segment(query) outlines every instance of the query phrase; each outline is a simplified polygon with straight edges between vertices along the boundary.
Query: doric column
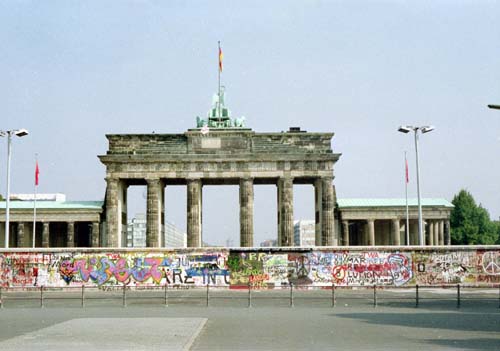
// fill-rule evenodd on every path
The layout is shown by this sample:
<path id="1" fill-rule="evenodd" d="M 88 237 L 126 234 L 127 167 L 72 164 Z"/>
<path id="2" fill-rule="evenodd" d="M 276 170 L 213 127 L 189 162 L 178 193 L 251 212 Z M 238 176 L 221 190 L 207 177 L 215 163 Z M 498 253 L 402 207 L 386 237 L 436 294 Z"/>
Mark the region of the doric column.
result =
<path id="1" fill-rule="evenodd" d="M 25 238 L 24 223 L 22 222 L 18 222 L 17 225 L 17 247 L 23 247 L 25 244 Z"/>
<path id="2" fill-rule="evenodd" d="M 240 247 L 253 247 L 253 220 L 254 200 L 253 179 L 240 179 L 239 199 L 240 201 Z"/>
<path id="3" fill-rule="evenodd" d="M 119 240 L 121 229 L 121 211 L 119 211 L 119 199 L 118 188 L 119 180 L 114 178 L 107 178 L 106 199 L 106 222 L 107 228 L 106 232 L 107 236 L 107 241 L 103 244 L 108 247 L 119 247 Z"/>
<path id="4" fill-rule="evenodd" d="M 160 179 L 147 179 L 147 201 L 146 246 L 149 247 L 161 247 L 162 240 L 163 212 L 163 198 L 164 190 Z"/>
<path id="5" fill-rule="evenodd" d="M 448 218 L 445 222 L 444 227 L 444 233 L 445 241 L 445 245 L 451 245 L 451 232 L 450 221 Z"/>
<path id="6" fill-rule="evenodd" d="M 202 247 L 201 228 L 201 221 L 202 211 L 201 196 L 202 188 L 200 179 L 188 179 L 187 182 L 187 247 Z"/>
<path id="7" fill-rule="evenodd" d="M 50 237 L 49 228 L 49 223 L 47 222 L 43 222 L 42 239 L 42 247 L 47 248 L 49 247 L 49 235 Z"/>
<path id="8" fill-rule="evenodd" d="M 321 221 L 322 217 L 322 180 L 318 178 L 314 181 L 315 199 L 315 246 L 322 246 L 322 225 Z"/>
<path id="9" fill-rule="evenodd" d="M 99 229 L 99 222 L 93 222 L 91 228 L 91 246 L 94 247 L 99 247 L 100 245 L 99 240 L 100 242 L 99 234 L 100 236 Z"/>
<path id="10" fill-rule="evenodd" d="M 434 228 L 433 221 L 431 220 L 427 220 L 428 232 L 428 244 L 429 246 L 433 246 L 434 244 Z"/>
<path id="11" fill-rule="evenodd" d="M 67 247 L 74 247 L 74 222 L 67 222 Z"/>
<path id="12" fill-rule="evenodd" d="M 445 244 L 444 237 L 444 220 L 440 220 L 439 223 L 439 245 L 443 245 Z"/>
<path id="13" fill-rule="evenodd" d="M 410 244 L 413 245 L 418 245 L 419 240 L 418 235 L 418 221 L 414 220 L 410 220 L 410 227 L 409 225 L 410 233 Z M 423 243 L 424 245 L 426 244 L 424 243 Z"/>
<path id="14" fill-rule="evenodd" d="M 374 246 L 375 244 L 375 230 L 374 219 L 369 219 L 367 220 L 368 238 L 368 245 L 370 246 Z"/>
<path id="15" fill-rule="evenodd" d="M 439 245 L 439 221 L 435 220 L 434 222 L 433 220 L 434 226 L 434 243 L 435 245 Z"/>
<path id="16" fill-rule="evenodd" d="M 279 203 L 280 219 L 280 225 L 281 241 L 280 246 L 294 246 L 294 234 L 293 211 L 293 178 L 281 178 L 278 182 L 278 192 L 281 196 Z"/>
<path id="17" fill-rule="evenodd" d="M 343 220 L 342 223 L 342 228 L 343 236 L 342 245 L 347 246 L 349 246 L 349 221 L 347 220 Z"/>
<path id="18" fill-rule="evenodd" d="M 400 220 L 398 219 L 392 219 L 392 244 L 396 246 L 400 246 L 401 245 L 400 238 Z"/>
<path id="19" fill-rule="evenodd" d="M 322 246 L 332 246 L 334 237 L 334 195 L 332 181 L 332 177 L 326 177 L 322 179 L 322 209 L 321 213 L 322 241 Z"/>

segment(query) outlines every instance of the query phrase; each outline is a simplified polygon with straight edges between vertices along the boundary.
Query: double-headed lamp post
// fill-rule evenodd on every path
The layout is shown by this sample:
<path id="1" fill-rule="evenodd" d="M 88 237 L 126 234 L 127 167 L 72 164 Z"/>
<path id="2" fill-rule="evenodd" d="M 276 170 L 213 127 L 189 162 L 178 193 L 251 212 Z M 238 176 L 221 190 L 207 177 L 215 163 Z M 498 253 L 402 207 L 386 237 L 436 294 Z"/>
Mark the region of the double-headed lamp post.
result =
<path id="1" fill-rule="evenodd" d="M 406 125 L 407 126 L 400 126 L 398 131 L 406 134 L 410 132 L 410 131 L 414 131 L 415 148 L 416 156 L 416 163 L 417 185 L 418 209 L 418 222 L 419 246 L 425 246 L 425 240 L 423 226 L 422 218 L 421 195 L 420 191 L 419 168 L 418 143 L 418 130 L 423 134 L 434 130 L 434 126 L 423 126 L 419 127 Z"/>
<path id="2" fill-rule="evenodd" d="M 5 248 L 9 248 L 9 238 L 10 216 L 9 206 L 10 196 L 10 173 L 11 151 L 11 140 L 13 135 L 21 137 L 28 135 L 28 131 L 25 129 L 19 129 L 15 130 L 10 130 L 4 131 L 0 130 L 0 136 L 7 137 L 8 143 L 7 169 L 7 182 L 6 205 L 6 210 L 5 233 Z"/>

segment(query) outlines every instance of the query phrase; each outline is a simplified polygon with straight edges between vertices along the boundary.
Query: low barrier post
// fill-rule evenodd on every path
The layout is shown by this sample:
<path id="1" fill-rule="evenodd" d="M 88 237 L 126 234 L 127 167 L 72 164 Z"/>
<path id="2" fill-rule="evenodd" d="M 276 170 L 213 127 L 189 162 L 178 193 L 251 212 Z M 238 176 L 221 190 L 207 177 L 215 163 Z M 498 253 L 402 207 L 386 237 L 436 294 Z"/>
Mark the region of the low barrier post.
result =
<path id="1" fill-rule="evenodd" d="M 374 295 L 373 296 L 373 300 L 374 308 L 377 307 L 377 291 L 376 284 L 374 284 L 373 289 L 374 289 L 373 291 Z"/>
<path id="2" fill-rule="evenodd" d="M 82 285 L 81 298 L 81 307 L 84 308 L 84 299 L 85 285 Z"/>
<path id="3" fill-rule="evenodd" d="M 415 287 L 416 289 L 416 303 L 415 307 L 418 308 L 419 306 L 419 286 L 417 283 Z"/>
<path id="4" fill-rule="evenodd" d="M 126 286 L 127 285 L 123 284 L 123 292 L 122 303 L 123 307 L 126 307 L 127 306 L 126 299 Z"/>
<path id="5" fill-rule="evenodd" d="M 2 287 L 0 287 L 0 308 L 3 308 L 4 307 L 2 297 Z"/>
<path id="6" fill-rule="evenodd" d="M 331 306 L 332 308 L 335 307 L 335 285 L 336 284 L 332 283 L 332 299 L 331 304 L 332 304 Z"/>
<path id="7" fill-rule="evenodd" d="M 252 307 L 251 292 L 251 284 L 249 281 L 248 286 L 248 308 Z"/>
<path id="8" fill-rule="evenodd" d="M 165 307 L 168 307 L 168 285 L 169 284 L 165 283 L 164 290 L 164 303 Z"/>
<path id="9" fill-rule="evenodd" d="M 40 289 L 40 308 L 43 308 L 44 307 L 43 292 L 43 288 L 45 287 L 41 286 Z"/>
<path id="10" fill-rule="evenodd" d="M 461 302 L 460 286 L 460 284 L 457 284 L 457 308 L 460 308 Z"/>
<path id="11" fill-rule="evenodd" d="M 290 307 L 294 307 L 293 292 L 293 283 L 290 283 Z"/>
<path id="12" fill-rule="evenodd" d="M 206 307 L 209 307 L 209 284 L 207 281 L 206 292 Z"/>

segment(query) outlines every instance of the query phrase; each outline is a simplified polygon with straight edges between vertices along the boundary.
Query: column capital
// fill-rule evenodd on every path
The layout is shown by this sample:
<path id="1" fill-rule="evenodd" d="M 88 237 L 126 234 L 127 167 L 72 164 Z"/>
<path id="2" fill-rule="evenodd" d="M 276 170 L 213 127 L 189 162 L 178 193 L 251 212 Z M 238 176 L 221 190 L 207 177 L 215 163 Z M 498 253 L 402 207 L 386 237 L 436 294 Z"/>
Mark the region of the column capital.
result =
<path id="1" fill-rule="evenodd" d="M 104 180 L 105 180 L 107 184 L 113 183 L 117 182 L 116 183 L 120 180 L 120 178 L 114 177 L 105 177 Z"/>
<path id="2" fill-rule="evenodd" d="M 151 184 L 152 185 L 160 184 L 161 180 L 160 178 L 145 178 L 146 183 L 149 185 Z"/>

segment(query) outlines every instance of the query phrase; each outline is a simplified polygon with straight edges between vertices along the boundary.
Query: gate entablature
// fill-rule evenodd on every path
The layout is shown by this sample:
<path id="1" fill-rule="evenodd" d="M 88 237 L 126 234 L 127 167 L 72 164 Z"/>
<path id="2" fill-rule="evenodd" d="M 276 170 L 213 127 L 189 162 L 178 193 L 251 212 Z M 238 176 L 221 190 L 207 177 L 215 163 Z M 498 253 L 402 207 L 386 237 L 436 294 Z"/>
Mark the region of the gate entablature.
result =
<path id="1" fill-rule="evenodd" d="M 311 133 L 294 131 L 278 133 L 258 133 L 246 128 L 221 128 L 206 130 L 199 128 L 189 130 L 182 134 L 116 134 L 106 135 L 109 142 L 109 150 L 98 158 L 106 167 L 107 190 L 106 199 L 107 246 L 114 247 L 124 246 L 125 228 L 122 224 L 126 214 L 126 188 L 132 184 L 147 184 L 147 244 L 152 247 L 163 246 L 164 186 L 171 184 L 187 184 L 188 247 L 198 247 L 202 244 L 201 225 L 201 194 L 203 184 L 240 184 L 240 228 L 241 246 L 253 246 L 253 184 L 276 184 L 278 189 L 278 241 L 280 246 L 293 246 L 293 183 L 313 184 L 315 188 L 316 208 L 316 245 L 335 245 L 337 239 L 334 232 L 333 211 L 336 200 L 333 185 L 333 166 L 340 156 L 331 150 L 332 133 Z"/>

